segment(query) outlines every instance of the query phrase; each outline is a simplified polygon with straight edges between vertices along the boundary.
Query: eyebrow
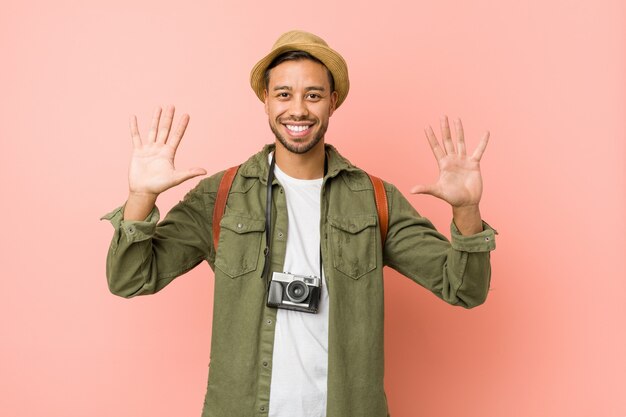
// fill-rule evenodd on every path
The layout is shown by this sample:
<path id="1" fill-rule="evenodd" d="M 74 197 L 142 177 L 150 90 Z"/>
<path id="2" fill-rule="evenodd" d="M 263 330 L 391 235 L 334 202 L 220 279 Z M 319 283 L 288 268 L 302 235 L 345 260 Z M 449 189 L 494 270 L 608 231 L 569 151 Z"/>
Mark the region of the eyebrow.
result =
<path id="1" fill-rule="evenodd" d="M 324 92 L 326 89 L 322 86 L 310 86 L 305 88 L 306 92 L 314 90 L 316 91 L 320 91 Z M 292 87 L 285 85 L 281 85 L 274 87 L 273 91 L 282 90 L 286 90 L 291 91 Z"/>

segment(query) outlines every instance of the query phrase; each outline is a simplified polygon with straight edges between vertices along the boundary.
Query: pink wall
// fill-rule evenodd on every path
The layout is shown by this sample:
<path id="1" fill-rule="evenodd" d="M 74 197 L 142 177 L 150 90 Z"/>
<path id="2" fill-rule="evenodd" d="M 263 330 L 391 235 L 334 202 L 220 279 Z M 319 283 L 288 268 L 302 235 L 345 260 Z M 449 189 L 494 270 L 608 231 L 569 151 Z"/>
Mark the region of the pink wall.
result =
<path id="1" fill-rule="evenodd" d="M 212 275 L 206 263 L 155 296 L 126 300 L 108 294 L 103 264 L 112 229 L 98 217 L 124 201 L 130 145 L 127 117 L 135 113 L 144 132 L 154 105 L 172 103 L 192 116 L 178 159 L 179 166 L 204 166 L 210 173 L 239 162 L 272 139 L 262 107 L 248 85 L 249 70 L 283 31 L 296 27 L 316 32 L 346 56 L 353 86 L 345 105 L 332 117 L 327 139 L 358 165 L 393 182 L 407 194 L 413 184 L 436 178 L 436 165 L 421 131 L 424 124 L 436 124 L 441 113 L 462 117 L 471 147 L 488 128 L 492 138 L 482 163 L 485 182 L 482 214 L 500 233 L 493 259 L 493 287 L 486 305 L 470 311 L 452 308 L 391 270 L 386 276 L 387 322 L 387 388 L 392 416 L 483 417 L 518 416 L 626 416 L 625 195 L 626 11 L 622 0 L 390 1 L 368 5 L 358 1 L 278 2 L 108 1 L 104 2 L 4 0 L 0 17 L 0 118 L 2 203 L 1 275 L 0 416 L 114 417 L 199 416 L 206 382 L 212 305 Z M 429 196 L 411 196 L 416 207 L 447 234 L 450 209 Z M 163 195 L 158 206 L 165 212 L 194 184 L 188 183 Z"/>

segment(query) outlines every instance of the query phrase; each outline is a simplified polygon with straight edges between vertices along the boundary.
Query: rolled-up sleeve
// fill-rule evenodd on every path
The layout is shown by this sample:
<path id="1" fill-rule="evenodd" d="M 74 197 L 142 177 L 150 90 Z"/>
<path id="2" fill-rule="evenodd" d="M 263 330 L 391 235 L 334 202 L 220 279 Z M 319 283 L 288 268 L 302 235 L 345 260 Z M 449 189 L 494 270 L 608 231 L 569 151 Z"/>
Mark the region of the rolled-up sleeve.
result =
<path id="1" fill-rule="evenodd" d="M 498 232 L 483 221 L 483 231 L 473 235 L 463 236 L 452 221 L 451 226 L 451 241 L 435 229 L 429 220 L 421 216 L 398 190 L 393 185 L 387 185 L 389 200 L 389 227 L 384 250 L 384 263 L 426 288 L 448 303 L 468 308 L 480 305 L 486 300 L 491 278 L 490 251 L 495 250 L 495 236 Z"/>
<path id="2" fill-rule="evenodd" d="M 495 249 L 495 236 L 498 232 L 484 221 L 482 221 L 483 231 L 472 235 L 462 235 L 454 223 L 455 222 L 451 222 L 451 244 L 453 248 L 459 251 L 472 252 L 488 252 Z"/>
<path id="3" fill-rule="evenodd" d="M 119 207 L 103 216 L 101 220 L 109 220 L 114 228 L 114 232 L 107 255 L 106 272 L 109 289 L 114 294 L 127 298 L 139 295 L 152 294 L 161 290 L 175 278 L 183 274 L 206 259 L 212 267 L 212 220 L 211 216 L 214 193 L 209 192 L 208 179 L 202 181 L 171 209 L 164 219 L 159 224 L 160 214 L 158 208 L 154 208 L 143 221 L 129 221 L 123 219 L 124 206 Z"/>

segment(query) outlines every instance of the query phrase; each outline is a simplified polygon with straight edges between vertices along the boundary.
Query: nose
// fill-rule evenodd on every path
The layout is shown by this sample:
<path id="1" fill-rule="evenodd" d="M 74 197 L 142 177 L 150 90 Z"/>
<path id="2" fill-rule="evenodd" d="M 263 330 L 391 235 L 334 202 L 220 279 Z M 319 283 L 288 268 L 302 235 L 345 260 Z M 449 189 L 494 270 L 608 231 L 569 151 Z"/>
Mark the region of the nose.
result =
<path id="1" fill-rule="evenodd" d="M 289 113 L 291 117 L 296 118 L 303 118 L 308 116 L 308 109 L 306 105 L 306 101 L 302 98 L 298 97 L 294 97 L 290 102 Z"/>

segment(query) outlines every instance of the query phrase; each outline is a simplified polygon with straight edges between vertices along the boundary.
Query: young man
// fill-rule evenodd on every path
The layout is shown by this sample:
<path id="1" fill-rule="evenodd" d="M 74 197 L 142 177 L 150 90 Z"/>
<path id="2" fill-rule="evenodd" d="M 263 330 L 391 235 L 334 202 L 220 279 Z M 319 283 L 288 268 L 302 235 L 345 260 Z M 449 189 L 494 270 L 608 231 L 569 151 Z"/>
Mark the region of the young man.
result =
<path id="1" fill-rule="evenodd" d="M 430 128 L 426 134 L 441 170 L 437 184 L 415 187 L 412 192 L 429 193 L 450 203 L 453 210 L 451 243 L 425 218 L 421 217 L 393 185 L 384 183 L 389 219 L 386 240 L 382 239 L 372 183 L 367 175 L 323 141 L 330 117 L 346 98 L 349 87 L 347 67 L 343 58 L 319 37 L 299 30 L 282 34 L 270 52 L 251 71 L 251 86 L 264 105 L 275 141 L 241 165 L 233 181 L 219 229 L 219 245 L 214 245 L 213 211 L 223 171 L 201 181 L 158 225 L 157 195 L 190 178 L 207 173 L 203 169 L 175 170 L 173 157 L 190 118 L 184 114 L 177 130 L 169 135 L 175 109 L 169 107 L 162 121 L 160 109 L 156 112 L 148 138 L 141 140 L 134 117 L 130 120 L 134 148 L 129 172 L 129 196 L 125 205 L 104 216 L 116 227 L 107 260 L 107 277 L 112 293 L 125 297 L 155 293 L 205 259 L 216 273 L 209 381 L 202 416 L 347 417 L 388 415 L 383 383 L 383 265 L 394 268 L 449 303 L 470 308 L 485 302 L 490 280 L 489 252 L 495 248 L 494 230 L 481 220 L 478 206 L 483 188 L 478 164 L 486 146 L 488 133 L 470 157 L 466 153 L 461 123 L 458 119 L 456 144 L 452 139 L 447 119 L 442 119 L 443 148 Z"/>

